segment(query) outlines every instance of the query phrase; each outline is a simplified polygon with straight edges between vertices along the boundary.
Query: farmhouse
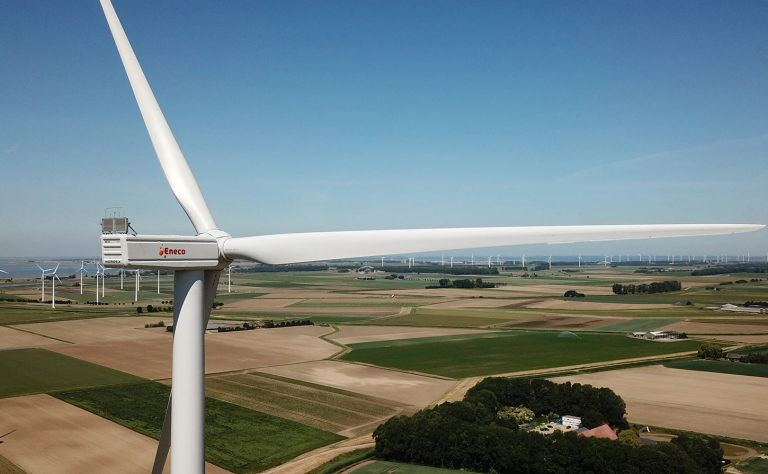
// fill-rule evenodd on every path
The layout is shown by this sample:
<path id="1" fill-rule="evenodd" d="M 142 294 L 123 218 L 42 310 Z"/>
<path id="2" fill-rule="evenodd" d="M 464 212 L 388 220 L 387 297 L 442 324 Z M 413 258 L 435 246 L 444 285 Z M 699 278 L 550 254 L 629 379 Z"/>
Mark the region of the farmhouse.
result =
<path id="1" fill-rule="evenodd" d="M 590 430 L 583 431 L 578 433 L 578 436 L 591 437 L 605 438 L 614 440 L 618 439 L 617 434 L 612 430 L 608 424 L 605 424 Z"/>
<path id="2" fill-rule="evenodd" d="M 733 362 L 736 361 L 740 361 L 741 357 L 740 354 L 732 352 L 730 352 L 725 355 L 726 360 Z"/>

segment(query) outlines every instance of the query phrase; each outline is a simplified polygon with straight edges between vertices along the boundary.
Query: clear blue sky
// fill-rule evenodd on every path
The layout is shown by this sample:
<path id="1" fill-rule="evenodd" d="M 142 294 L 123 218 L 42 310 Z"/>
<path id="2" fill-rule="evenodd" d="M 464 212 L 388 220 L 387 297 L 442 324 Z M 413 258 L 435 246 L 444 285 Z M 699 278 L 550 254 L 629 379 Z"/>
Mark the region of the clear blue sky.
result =
<path id="1" fill-rule="evenodd" d="M 768 223 L 765 189 L 768 177 L 768 1 L 597 2 L 462 2 L 440 1 L 334 2 L 250 1 L 206 2 L 114 0 L 115 7 L 141 64 L 220 227 L 237 236 L 284 232 L 434 227 L 638 223 Z M 107 206 L 123 206 L 140 233 L 193 233 L 193 229 L 164 180 L 98 1 L 56 2 L 11 0 L 0 5 L 0 256 L 98 255 L 99 220 Z M 646 253 L 767 253 L 766 230 L 741 236 L 501 249 L 505 254 Z"/>

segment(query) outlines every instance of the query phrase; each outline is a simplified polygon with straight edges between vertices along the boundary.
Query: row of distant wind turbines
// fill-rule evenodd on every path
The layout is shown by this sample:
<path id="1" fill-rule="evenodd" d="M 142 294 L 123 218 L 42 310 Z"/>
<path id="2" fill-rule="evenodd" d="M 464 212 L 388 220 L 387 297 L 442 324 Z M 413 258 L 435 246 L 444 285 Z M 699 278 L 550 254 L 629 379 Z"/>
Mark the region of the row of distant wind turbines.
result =
<path id="1" fill-rule="evenodd" d="M 702 255 L 702 262 L 725 263 L 729 263 L 729 254 L 711 256 L 707 255 Z M 739 255 L 737 253 L 735 262 L 748 263 L 751 261 L 750 253 Z M 488 256 L 487 265 L 490 269 L 493 259 L 496 265 L 502 265 L 501 255 L 499 253 L 494 260 L 493 256 Z M 679 255 L 678 262 L 682 263 L 685 257 L 687 257 L 687 263 L 696 262 L 696 255 Z M 408 268 L 415 266 L 417 257 L 413 256 L 407 259 Z M 613 263 L 613 255 L 605 255 L 604 266 Z M 668 263 L 675 264 L 675 259 L 676 255 L 668 254 L 667 259 Z M 656 255 L 648 255 L 648 265 L 657 261 Z M 552 255 L 550 254 L 548 258 L 549 269 L 552 269 Z M 475 265 L 474 255 L 471 254 L 469 265 Z M 454 264 L 454 256 L 450 255 L 450 267 L 453 268 Z M 642 254 L 638 253 L 638 262 L 644 262 Z M 521 258 L 521 266 L 525 266 L 525 253 Z M 441 265 L 445 266 L 445 255 L 441 255 Z M 578 255 L 578 266 L 581 267 L 582 259 L 581 255 Z M 631 255 L 627 254 L 625 262 L 630 262 Z M 381 266 L 384 267 L 384 263 L 385 257 L 381 256 Z M 622 263 L 622 255 L 618 254 L 618 262 Z M 511 264 L 516 265 L 518 260 L 513 259 Z M 768 254 L 765 261 L 768 263 Z"/>
<path id="2" fill-rule="evenodd" d="M 54 269 L 44 269 L 37 264 L 35 265 L 41 270 L 41 301 L 45 301 L 45 282 L 46 278 L 51 278 L 52 282 L 52 297 L 51 299 L 52 309 L 55 309 L 55 281 L 57 280 L 62 283 L 57 274 L 59 262 Z M 99 280 L 101 277 L 101 297 L 105 298 L 105 280 L 106 268 L 96 261 L 96 270 L 95 274 L 96 282 L 96 303 L 99 304 Z M 141 275 L 139 270 L 133 270 L 135 277 L 135 291 L 134 302 L 138 302 L 138 295 L 140 287 Z M 85 268 L 84 261 L 81 261 L 81 268 L 74 273 L 80 273 L 80 293 L 82 296 L 84 287 L 83 280 L 83 275 L 89 273 Z M 228 292 L 231 292 L 231 265 L 227 266 L 228 282 Z M 120 269 L 120 289 L 124 290 L 124 270 Z M 160 294 L 160 271 L 157 271 L 157 294 Z M 7 274 L 8 272 L 0 270 L 0 272 Z"/>

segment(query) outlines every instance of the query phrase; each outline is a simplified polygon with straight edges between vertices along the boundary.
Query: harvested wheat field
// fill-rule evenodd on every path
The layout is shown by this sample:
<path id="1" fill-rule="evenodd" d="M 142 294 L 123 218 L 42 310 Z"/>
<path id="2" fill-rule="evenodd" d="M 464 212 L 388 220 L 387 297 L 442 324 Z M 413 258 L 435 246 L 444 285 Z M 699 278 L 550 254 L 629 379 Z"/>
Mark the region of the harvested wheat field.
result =
<path id="1" fill-rule="evenodd" d="M 556 300 L 550 299 L 537 302 L 527 305 L 528 308 L 555 309 L 586 310 L 624 310 L 647 309 L 658 309 L 675 307 L 671 304 L 638 304 L 616 303 L 586 302 L 571 300 Z"/>
<path id="2" fill-rule="evenodd" d="M 671 330 L 681 332 L 685 332 L 689 334 L 745 334 L 756 333 L 768 334 L 768 326 L 764 325 L 732 324 L 717 322 L 708 323 L 703 322 L 681 321 L 660 328 L 659 330 L 664 331 Z"/>
<path id="3" fill-rule="evenodd" d="M 661 365 L 639 368 L 553 378 L 557 382 L 569 381 L 590 384 L 597 387 L 609 387 L 625 400 L 627 407 L 627 419 L 631 422 L 757 441 L 768 442 L 768 405 L 765 401 L 765 396 L 768 391 L 768 379 L 764 378 L 665 368 Z"/>
<path id="4" fill-rule="evenodd" d="M 96 473 L 145 474 L 151 471 L 157 446 L 157 441 L 67 403 L 46 395 L 32 395 L 0 400 L 0 432 L 16 431 L 5 437 L 0 445 L 0 454 L 30 474 L 69 474 Z M 206 462 L 206 472 L 222 474 L 228 472 Z M 166 462 L 164 473 L 170 472 L 170 463 Z"/>
<path id="5" fill-rule="evenodd" d="M 587 295 L 613 295 L 612 287 L 602 286 L 589 286 L 569 285 L 564 280 L 563 284 L 529 285 L 509 285 L 500 287 L 496 290 L 519 292 L 527 292 L 542 295 L 551 295 L 562 296 L 567 290 L 574 290 Z"/>
<path id="6" fill-rule="evenodd" d="M 544 316 L 503 324 L 504 327 L 521 328 L 571 329 L 588 329 L 597 328 L 611 324 L 627 321 L 627 319 L 615 318 L 602 318 L 587 316 L 546 315 Z"/>
<path id="7" fill-rule="evenodd" d="M 259 369 L 260 372 L 322 385 L 411 405 L 421 408 L 426 406 L 449 390 L 456 383 L 454 381 L 401 372 L 374 367 L 336 361 L 317 361 L 312 362 Z"/>
<path id="8" fill-rule="evenodd" d="M 10 327 L 0 326 L 0 350 L 34 347 L 43 347 L 52 345 L 67 344 L 64 342 L 49 338 Z"/>
<path id="9" fill-rule="evenodd" d="M 353 436 L 371 431 L 385 420 L 402 412 L 408 405 L 358 394 L 254 372 L 209 376 L 206 380 L 206 395 L 255 410 L 267 413 L 345 436 Z"/>
<path id="10" fill-rule="evenodd" d="M 317 326 L 300 326 L 294 327 L 206 334 L 206 373 L 213 373 L 295 363 L 322 359 L 330 356 L 339 351 L 337 347 L 318 337 L 331 329 Z M 108 342 L 103 343 L 54 346 L 50 348 L 57 352 L 118 370 L 150 379 L 163 379 L 171 377 L 172 341 L 171 336 L 158 339 Z"/>
<path id="11" fill-rule="evenodd" d="M 433 328 L 405 327 L 379 326 L 339 326 L 339 331 L 328 336 L 328 338 L 343 344 L 349 344 L 378 341 L 407 339 L 416 338 L 481 333 L 490 332 L 485 330 L 467 329 Z"/>
<path id="12" fill-rule="evenodd" d="M 299 298 L 293 299 L 259 297 L 259 298 L 242 299 L 237 301 L 227 303 L 220 311 L 242 311 L 246 310 L 253 311 L 263 311 L 272 310 L 278 308 L 283 308 L 302 301 L 304 300 Z"/>
<path id="13" fill-rule="evenodd" d="M 144 328 L 145 324 L 154 323 L 162 321 L 166 324 L 172 324 L 172 318 L 166 314 L 149 317 L 110 317 L 65 321 L 25 324 L 11 327 L 41 335 L 77 344 L 83 344 L 99 342 L 141 339 L 168 339 L 164 328 Z"/>

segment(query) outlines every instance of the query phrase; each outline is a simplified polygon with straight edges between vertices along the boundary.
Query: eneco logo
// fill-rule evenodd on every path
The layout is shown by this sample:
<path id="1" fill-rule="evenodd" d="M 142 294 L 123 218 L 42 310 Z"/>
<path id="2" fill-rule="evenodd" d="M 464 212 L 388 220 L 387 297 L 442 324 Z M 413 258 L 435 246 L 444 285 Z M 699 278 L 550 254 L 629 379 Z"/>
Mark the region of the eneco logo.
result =
<path id="1" fill-rule="evenodd" d="M 167 258 L 168 255 L 185 255 L 186 251 L 185 249 L 174 248 L 164 247 L 161 246 L 159 253 L 160 256 L 163 256 L 163 258 Z"/>

